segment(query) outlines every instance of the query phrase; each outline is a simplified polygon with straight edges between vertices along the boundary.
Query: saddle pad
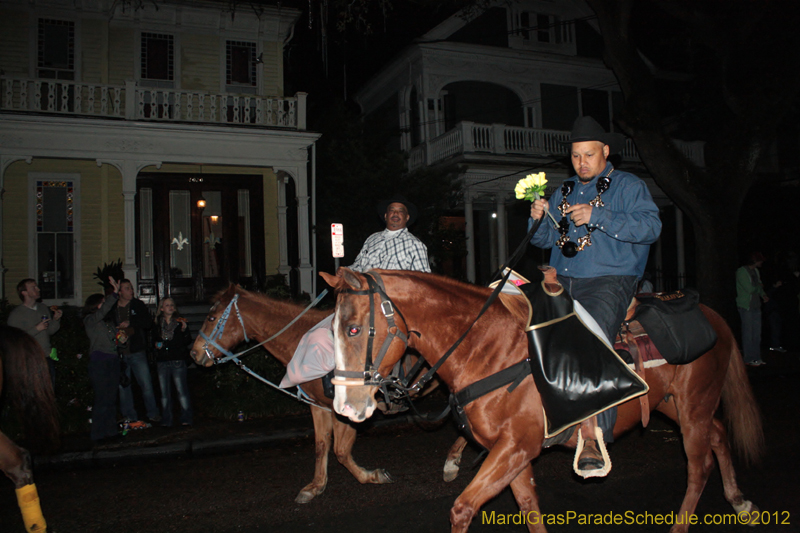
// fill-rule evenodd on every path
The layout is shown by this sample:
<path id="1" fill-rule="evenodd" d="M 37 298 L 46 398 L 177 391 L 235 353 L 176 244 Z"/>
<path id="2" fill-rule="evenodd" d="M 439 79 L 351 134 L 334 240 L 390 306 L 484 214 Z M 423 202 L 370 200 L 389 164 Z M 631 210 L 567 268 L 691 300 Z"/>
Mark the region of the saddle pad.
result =
<path id="1" fill-rule="evenodd" d="M 646 393 L 649 387 L 613 350 L 594 320 L 583 309 L 578 302 L 573 301 L 565 291 L 550 292 L 543 285 L 531 284 L 523 288 L 531 301 L 533 309 L 533 324 L 527 328 L 529 355 L 532 374 L 542 400 L 546 420 L 545 437 L 549 438 L 568 428 L 609 408 Z"/>

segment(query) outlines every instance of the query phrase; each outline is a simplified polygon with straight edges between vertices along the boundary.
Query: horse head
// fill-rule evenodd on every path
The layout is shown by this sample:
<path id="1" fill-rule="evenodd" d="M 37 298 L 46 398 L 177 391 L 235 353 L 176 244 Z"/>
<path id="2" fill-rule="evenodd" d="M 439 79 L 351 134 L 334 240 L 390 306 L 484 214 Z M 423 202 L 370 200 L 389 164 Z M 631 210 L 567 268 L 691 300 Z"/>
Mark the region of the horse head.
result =
<path id="1" fill-rule="evenodd" d="M 399 314 L 395 314 L 394 306 L 386 293 L 381 280 L 381 270 L 364 274 L 355 272 L 343 267 L 339 269 L 336 276 L 325 273 L 321 273 L 326 282 L 337 291 L 336 313 L 333 324 L 335 355 L 335 370 L 332 382 L 335 388 L 334 408 L 336 412 L 356 422 L 364 421 L 372 415 L 377 405 L 374 396 L 381 386 L 390 381 L 386 378 L 395 364 L 405 352 L 407 345 L 407 327 Z"/>
<path id="2" fill-rule="evenodd" d="M 209 312 L 191 349 L 191 355 L 197 364 L 208 367 L 214 365 L 214 360 L 220 358 L 233 347 L 247 338 L 243 322 L 238 307 L 238 299 L 247 292 L 232 283 L 228 288 L 217 294 L 214 299 L 214 303 Z"/>

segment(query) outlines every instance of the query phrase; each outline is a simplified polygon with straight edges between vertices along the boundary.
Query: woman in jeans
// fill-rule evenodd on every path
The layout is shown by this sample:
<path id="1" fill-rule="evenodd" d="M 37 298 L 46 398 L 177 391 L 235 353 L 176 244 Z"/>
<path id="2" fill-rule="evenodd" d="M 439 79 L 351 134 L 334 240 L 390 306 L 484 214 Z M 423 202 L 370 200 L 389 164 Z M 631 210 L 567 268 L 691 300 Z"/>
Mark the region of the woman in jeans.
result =
<path id="1" fill-rule="evenodd" d="M 169 427 L 173 426 L 172 395 L 170 382 L 174 383 L 181 409 L 179 421 L 184 426 L 192 425 L 193 417 L 187 379 L 187 367 L 188 351 L 193 341 L 184 318 L 179 317 L 174 301 L 170 298 L 163 298 L 159 304 L 156 316 L 156 327 L 154 333 L 157 367 L 161 391 L 162 413 L 162 426 Z"/>
<path id="2" fill-rule="evenodd" d="M 90 342 L 90 348 L 88 372 L 94 392 L 94 404 L 92 410 L 91 439 L 96 442 L 111 440 L 118 437 L 118 427 L 116 419 L 117 409 L 117 392 L 120 380 L 120 361 L 115 342 L 116 328 L 106 320 L 106 316 L 117 301 L 118 297 L 119 285 L 113 278 L 109 278 L 114 289 L 113 293 L 106 296 L 102 294 L 93 294 L 87 298 L 82 313 L 85 329 Z"/>

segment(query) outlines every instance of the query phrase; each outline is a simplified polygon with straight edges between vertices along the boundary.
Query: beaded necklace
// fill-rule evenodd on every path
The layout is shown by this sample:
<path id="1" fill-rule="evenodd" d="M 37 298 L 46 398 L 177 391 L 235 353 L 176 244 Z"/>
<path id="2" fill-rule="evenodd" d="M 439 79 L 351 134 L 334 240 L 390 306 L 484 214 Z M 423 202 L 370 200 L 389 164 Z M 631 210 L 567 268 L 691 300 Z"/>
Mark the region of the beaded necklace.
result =
<path id="1" fill-rule="evenodd" d="M 562 254 L 568 258 L 574 257 L 581 251 L 592 244 L 591 235 L 595 228 L 591 227 L 587 228 L 587 234 L 577 239 L 577 244 L 570 241 L 569 232 L 569 221 L 565 212 L 571 205 L 566 198 L 573 192 L 575 185 L 575 181 L 568 181 L 563 183 L 561 188 L 562 200 L 557 209 L 559 210 L 562 216 L 557 228 L 561 235 L 557 241 L 556 246 L 561 249 Z M 612 181 L 610 175 L 614 170 L 613 165 L 606 175 L 599 177 L 596 184 L 597 196 L 588 203 L 593 207 L 601 207 L 605 205 L 601 198 L 602 194 L 608 190 Z"/>

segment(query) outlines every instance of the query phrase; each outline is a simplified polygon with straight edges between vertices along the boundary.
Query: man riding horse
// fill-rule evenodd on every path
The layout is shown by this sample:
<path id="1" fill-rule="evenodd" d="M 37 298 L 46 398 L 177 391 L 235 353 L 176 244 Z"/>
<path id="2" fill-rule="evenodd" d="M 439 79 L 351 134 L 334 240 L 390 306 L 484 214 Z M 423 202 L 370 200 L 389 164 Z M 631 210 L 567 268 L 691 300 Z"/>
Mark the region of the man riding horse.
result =
<path id="1" fill-rule="evenodd" d="M 624 139 L 621 135 L 606 132 L 592 117 L 579 117 L 574 123 L 570 136 L 571 158 L 576 175 L 564 181 L 548 201 L 540 198 L 532 203 L 529 228 L 548 211 L 561 222 L 556 226 L 544 219 L 530 241 L 539 248 L 560 248 L 551 254 L 550 265 L 557 269 L 558 280 L 572 298 L 580 302 L 598 323 L 612 345 L 646 266 L 650 245 L 658 239 L 661 229 L 658 210 L 644 182 L 632 174 L 615 169 L 607 159 L 622 148 Z M 616 406 L 581 424 L 581 431 L 586 441 L 578 459 L 577 469 L 584 471 L 604 470 L 606 465 L 602 453 L 602 444 L 593 438 L 596 424 L 602 428 L 603 440 L 613 442 L 613 429 L 616 419 Z"/>
<path id="2" fill-rule="evenodd" d="M 415 221 L 417 213 L 416 206 L 401 195 L 395 196 L 377 205 L 378 214 L 383 217 L 387 229 L 377 232 L 368 237 L 350 269 L 359 272 L 364 272 L 374 269 L 405 270 L 431 272 L 426 247 L 418 238 L 409 232 L 407 226 Z M 280 385 L 284 389 L 327 375 L 335 368 L 332 323 L 333 315 L 330 315 L 316 325 L 303 336 L 293 357 L 287 366 L 287 372 Z"/>

